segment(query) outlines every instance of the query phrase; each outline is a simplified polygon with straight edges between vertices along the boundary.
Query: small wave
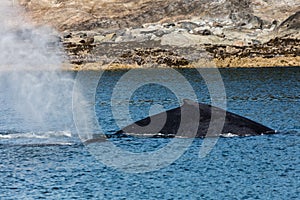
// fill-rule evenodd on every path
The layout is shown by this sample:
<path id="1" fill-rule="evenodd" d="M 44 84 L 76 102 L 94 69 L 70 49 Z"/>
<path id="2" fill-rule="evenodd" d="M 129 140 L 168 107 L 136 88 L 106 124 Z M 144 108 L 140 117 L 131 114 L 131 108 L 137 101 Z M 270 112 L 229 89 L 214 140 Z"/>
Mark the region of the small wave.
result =
<path id="1" fill-rule="evenodd" d="M 177 136 L 173 134 L 154 133 L 127 133 L 123 134 L 123 135 L 135 137 L 144 138 L 173 138 Z"/>
<path id="2" fill-rule="evenodd" d="M 28 142 L 30 143 L 0 143 L 0 146 L 14 146 L 31 147 L 39 147 L 56 146 L 72 146 L 77 144 L 73 142 L 59 142 L 43 143 L 44 142 L 38 143 L 32 143 Z"/>
<path id="3" fill-rule="evenodd" d="M 225 134 L 221 134 L 220 136 L 226 138 L 238 137 L 240 136 L 232 133 L 223 133 Z"/>
<path id="4" fill-rule="evenodd" d="M 71 131 L 50 131 L 46 132 L 37 132 L 19 133 L 4 133 L 0 134 L 0 139 L 44 139 L 55 138 L 68 137 L 72 137 L 72 135 Z"/>
<path id="5" fill-rule="evenodd" d="M 22 133 L 18 132 L 12 133 L 10 130 L 10 133 L 3 133 L 5 132 L 0 133 L 0 145 L 3 146 L 28 146 L 33 147 L 54 146 L 71 146 L 78 143 L 75 137 L 72 136 L 72 132 L 70 131 L 57 131 L 35 132 L 24 132 Z"/>

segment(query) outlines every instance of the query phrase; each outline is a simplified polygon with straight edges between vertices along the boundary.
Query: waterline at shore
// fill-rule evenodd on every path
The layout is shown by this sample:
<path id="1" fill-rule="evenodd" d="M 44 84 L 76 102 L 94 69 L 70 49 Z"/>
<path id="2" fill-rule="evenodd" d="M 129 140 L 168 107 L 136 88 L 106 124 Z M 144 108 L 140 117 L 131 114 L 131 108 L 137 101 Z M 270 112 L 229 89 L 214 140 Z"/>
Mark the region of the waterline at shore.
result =
<path id="1" fill-rule="evenodd" d="M 221 59 L 215 59 L 212 61 L 207 61 L 198 63 L 194 63 L 183 66 L 175 66 L 171 68 L 210 68 L 214 67 L 221 68 L 249 68 L 272 67 L 300 67 L 300 56 L 296 57 L 289 57 L 267 58 L 237 58 L 235 57 L 231 58 L 227 58 L 223 60 Z M 144 65 L 130 64 L 104 64 L 100 62 L 99 63 L 95 62 L 96 63 L 88 63 L 79 65 L 75 64 L 63 64 L 63 70 L 72 71 L 93 70 L 97 71 L 98 70 L 116 70 L 137 69 L 161 68 L 170 68 L 169 66 L 163 65 L 148 65 L 142 66 Z"/>

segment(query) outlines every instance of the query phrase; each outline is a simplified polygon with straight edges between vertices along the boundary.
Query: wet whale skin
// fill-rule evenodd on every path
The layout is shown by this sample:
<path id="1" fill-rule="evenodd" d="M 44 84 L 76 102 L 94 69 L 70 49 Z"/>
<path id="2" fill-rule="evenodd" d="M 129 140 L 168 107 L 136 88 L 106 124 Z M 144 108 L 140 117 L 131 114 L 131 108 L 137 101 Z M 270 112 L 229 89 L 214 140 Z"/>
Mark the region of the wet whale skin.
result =
<path id="1" fill-rule="evenodd" d="M 195 102 L 191 100 L 185 99 L 182 106 L 145 118 L 123 128 L 114 134 L 118 135 L 122 135 L 122 134 L 138 136 L 159 137 L 178 137 L 176 136 L 185 137 L 197 137 L 201 138 L 207 136 L 209 137 L 220 136 L 228 134 L 232 134 L 238 136 L 250 136 L 266 134 L 274 134 L 276 131 L 259 123 L 238 115 L 210 105 Z M 214 130 L 214 125 L 219 127 Z M 208 129 L 210 129 L 209 135 L 208 133 Z M 214 117 L 212 119 L 212 112 Z M 181 116 L 184 115 L 184 118 Z"/>

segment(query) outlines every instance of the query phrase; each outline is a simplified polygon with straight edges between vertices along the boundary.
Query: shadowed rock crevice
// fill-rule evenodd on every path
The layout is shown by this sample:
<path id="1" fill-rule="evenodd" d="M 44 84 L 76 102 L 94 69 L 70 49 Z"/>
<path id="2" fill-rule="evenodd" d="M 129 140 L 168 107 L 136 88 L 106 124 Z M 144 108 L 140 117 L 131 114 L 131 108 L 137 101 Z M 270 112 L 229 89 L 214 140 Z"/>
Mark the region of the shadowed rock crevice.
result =
<path id="1" fill-rule="evenodd" d="M 279 31 L 292 30 L 290 29 L 294 30 L 298 30 L 299 32 L 300 28 L 300 11 L 297 12 L 289 17 L 280 24 L 277 29 Z"/>

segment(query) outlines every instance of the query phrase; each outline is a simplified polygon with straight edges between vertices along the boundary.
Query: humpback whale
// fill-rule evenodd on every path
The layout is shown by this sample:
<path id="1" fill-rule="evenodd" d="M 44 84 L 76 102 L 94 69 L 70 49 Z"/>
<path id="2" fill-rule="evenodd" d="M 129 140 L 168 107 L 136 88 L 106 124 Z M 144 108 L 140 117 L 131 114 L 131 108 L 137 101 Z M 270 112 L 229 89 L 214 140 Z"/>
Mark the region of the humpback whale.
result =
<path id="1" fill-rule="evenodd" d="M 266 134 L 274 134 L 275 130 L 251 120 L 233 113 L 227 111 L 217 107 L 201 103 L 195 102 L 191 100 L 185 99 L 182 106 L 151 116 L 147 117 L 125 127 L 115 133 L 115 135 L 142 136 L 151 137 L 161 137 L 170 138 L 179 136 L 189 138 L 194 137 L 201 138 L 205 137 L 224 136 L 230 134 L 238 136 L 250 136 Z M 220 127 L 215 129 L 220 133 L 214 133 L 214 126 L 218 126 L 218 123 L 222 123 Z M 211 134 L 207 134 L 210 129 Z"/>

